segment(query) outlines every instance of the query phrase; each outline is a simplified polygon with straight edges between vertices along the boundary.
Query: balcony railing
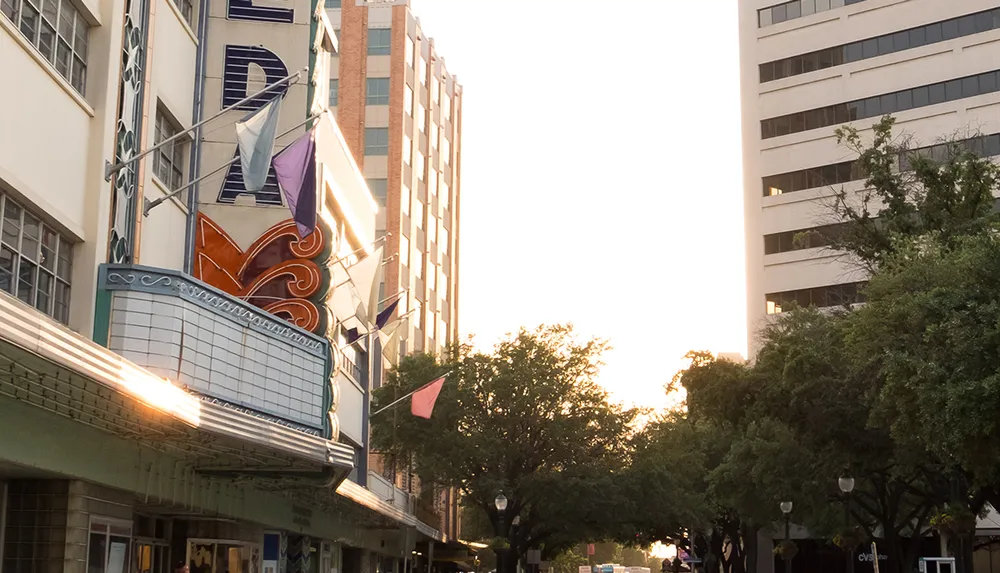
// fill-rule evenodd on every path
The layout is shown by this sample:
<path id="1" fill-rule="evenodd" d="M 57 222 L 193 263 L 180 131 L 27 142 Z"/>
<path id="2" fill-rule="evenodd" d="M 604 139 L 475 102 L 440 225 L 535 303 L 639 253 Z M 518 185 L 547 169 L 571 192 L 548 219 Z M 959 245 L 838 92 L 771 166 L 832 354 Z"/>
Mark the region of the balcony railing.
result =
<path id="1" fill-rule="evenodd" d="M 389 502 L 401 510 L 411 514 L 413 513 L 413 509 L 410 495 L 396 487 L 390 482 L 376 472 L 369 471 L 369 475 L 368 486 L 371 491 L 385 501 Z"/>

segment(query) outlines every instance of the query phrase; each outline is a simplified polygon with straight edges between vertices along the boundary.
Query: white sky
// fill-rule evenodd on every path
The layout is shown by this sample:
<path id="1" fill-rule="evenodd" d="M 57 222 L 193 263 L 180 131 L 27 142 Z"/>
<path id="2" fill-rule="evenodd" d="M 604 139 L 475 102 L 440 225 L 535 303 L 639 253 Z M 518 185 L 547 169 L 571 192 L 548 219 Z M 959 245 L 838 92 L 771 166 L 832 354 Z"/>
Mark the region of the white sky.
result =
<path id="1" fill-rule="evenodd" d="M 662 387 L 682 365 L 682 356 L 690 349 L 745 352 L 745 281 L 742 224 L 737 0 L 412 0 L 413 10 L 464 88 L 461 228 L 460 331 L 484 347 L 521 326 L 571 321 L 582 334 L 608 338 L 613 346 L 600 380 L 618 400 L 652 406 L 664 404 Z"/>

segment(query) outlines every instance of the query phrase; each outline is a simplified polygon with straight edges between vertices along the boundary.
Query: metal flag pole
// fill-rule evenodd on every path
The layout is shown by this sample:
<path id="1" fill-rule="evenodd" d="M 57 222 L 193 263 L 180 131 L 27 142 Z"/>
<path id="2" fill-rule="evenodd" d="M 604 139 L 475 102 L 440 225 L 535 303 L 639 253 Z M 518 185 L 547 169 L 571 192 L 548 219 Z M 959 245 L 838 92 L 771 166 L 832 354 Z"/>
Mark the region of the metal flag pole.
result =
<path id="1" fill-rule="evenodd" d="M 392 236 L 392 232 L 388 232 L 385 236 L 380 237 L 367 246 L 362 247 L 329 263 L 329 266 L 333 266 L 358 254 L 365 251 L 369 248 L 374 248 L 379 243 L 387 240 L 388 237 Z M 345 270 L 350 267 L 344 266 Z"/>
<path id="2" fill-rule="evenodd" d="M 376 334 L 382 331 L 382 329 L 378 329 L 376 325 L 369 324 L 365 325 L 361 324 L 368 327 L 375 326 L 375 328 L 370 329 L 366 332 L 364 336 L 371 334 Z M 401 321 L 416 312 L 415 308 L 398 317 L 396 321 Z M 347 343 L 344 345 L 337 348 L 338 351 L 342 351 L 347 348 L 357 343 L 360 338 L 352 342 Z"/>
<path id="3" fill-rule="evenodd" d="M 377 302 L 381 305 L 388 302 L 402 295 L 407 293 L 411 289 L 407 288 L 405 289 L 401 289 L 396 293 L 389 296 Z"/>
<path id="4" fill-rule="evenodd" d="M 426 388 L 441 378 L 446 378 L 455 371 L 451 370 L 440 376 L 438 376 L 426 384 L 410 392 L 386 406 L 369 415 L 369 419 L 391 408 L 400 403 L 414 394 Z"/>
<path id="5" fill-rule="evenodd" d="M 255 93 L 221 110 L 214 115 L 197 123 L 128 159 L 113 165 L 109 161 L 105 161 L 105 181 L 110 181 L 112 175 L 127 166 L 141 159 L 156 150 L 176 140 L 190 132 L 214 120 L 228 112 L 250 101 L 271 90 L 297 78 L 309 69 L 304 68 L 283 78 Z"/>
<path id="6" fill-rule="evenodd" d="M 152 201 L 148 199 L 144 198 L 143 215 L 148 217 L 150 210 L 194 185 L 222 171 L 240 160 L 239 155 L 233 159 L 212 171 L 195 179 L 180 187 L 171 191 L 165 195 Z M 276 139 L 286 136 L 311 121 L 321 116 L 330 109 L 327 109 L 322 112 L 315 114 L 288 130 L 276 136 Z"/>

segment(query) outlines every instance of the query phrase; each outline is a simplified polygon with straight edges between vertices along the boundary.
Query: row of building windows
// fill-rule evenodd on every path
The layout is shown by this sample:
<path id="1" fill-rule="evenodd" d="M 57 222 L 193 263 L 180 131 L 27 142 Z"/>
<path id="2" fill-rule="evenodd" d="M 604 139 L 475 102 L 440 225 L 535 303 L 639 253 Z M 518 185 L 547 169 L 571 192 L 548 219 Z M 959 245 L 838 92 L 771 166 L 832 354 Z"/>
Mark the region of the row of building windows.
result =
<path id="1" fill-rule="evenodd" d="M 761 138 L 767 139 L 844 123 L 851 121 L 881 116 L 998 91 L 997 70 L 984 73 L 912 88 L 848 102 L 762 120 L 761 125 Z"/>
<path id="2" fill-rule="evenodd" d="M 864 179 L 864 175 L 854 161 L 849 161 L 769 176 L 762 178 L 764 196 L 771 196 L 846 183 Z M 991 157 L 1000 156 L 1000 134 L 990 134 L 967 139 L 952 143 L 946 142 L 901 153 L 896 167 L 904 172 L 910 169 L 910 158 L 914 155 L 926 157 L 939 162 L 948 159 L 949 147 L 956 145 L 982 157 Z"/>
<path id="3" fill-rule="evenodd" d="M 73 244 L 7 195 L 0 193 L 0 208 L 2 212 L 2 231 L 0 235 L 0 290 L 15 296 L 25 303 L 64 323 L 68 323 L 69 313 Z"/>
<path id="4" fill-rule="evenodd" d="M 863 290 L 865 282 L 850 283 L 824 286 L 813 288 L 765 294 L 767 314 L 778 314 L 786 310 L 794 303 L 799 307 L 805 308 L 812 306 L 819 308 L 826 308 L 861 303 L 865 301 Z"/>
<path id="5" fill-rule="evenodd" d="M 764 240 L 764 254 L 768 255 L 807 249 L 825 247 L 841 236 L 846 227 L 844 223 L 838 223 L 805 229 L 801 229 L 765 235 Z"/>
<path id="6" fill-rule="evenodd" d="M 758 26 L 762 28 L 787 21 L 838 8 L 848 5 L 857 4 L 865 0 L 793 0 L 788 2 L 758 10 Z"/>
<path id="7" fill-rule="evenodd" d="M 80 95 L 85 95 L 88 47 L 89 24 L 69 0 L 0 0 L 0 10 L 20 31 L 73 87 Z"/>
<path id="8" fill-rule="evenodd" d="M 892 33 L 791 57 L 760 64 L 759 68 L 760 82 L 763 83 L 889 54 L 1000 28 L 1000 8 L 985 11 Z"/>

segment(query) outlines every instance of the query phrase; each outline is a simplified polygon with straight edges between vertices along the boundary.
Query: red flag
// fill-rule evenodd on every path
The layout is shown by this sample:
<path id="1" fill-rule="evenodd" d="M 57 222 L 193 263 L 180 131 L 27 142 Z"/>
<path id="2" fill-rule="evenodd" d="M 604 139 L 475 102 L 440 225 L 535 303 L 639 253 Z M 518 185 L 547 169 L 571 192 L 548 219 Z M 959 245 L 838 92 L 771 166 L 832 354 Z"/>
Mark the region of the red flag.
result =
<path id="1" fill-rule="evenodd" d="M 415 416 L 426 419 L 430 419 L 437 399 L 444 383 L 445 376 L 436 379 L 414 392 L 411 403 L 411 413 Z"/>

